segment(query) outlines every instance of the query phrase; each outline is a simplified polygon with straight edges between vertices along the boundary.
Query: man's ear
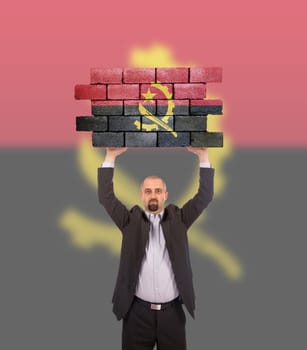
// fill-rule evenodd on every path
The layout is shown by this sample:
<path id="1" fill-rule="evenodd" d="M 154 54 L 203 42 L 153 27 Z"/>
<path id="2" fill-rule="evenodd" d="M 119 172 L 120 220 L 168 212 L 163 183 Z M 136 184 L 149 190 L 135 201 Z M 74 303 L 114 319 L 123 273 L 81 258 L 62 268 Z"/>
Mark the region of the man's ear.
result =
<path id="1" fill-rule="evenodd" d="M 170 193 L 166 192 L 165 193 L 165 202 L 168 198 L 168 194 Z"/>

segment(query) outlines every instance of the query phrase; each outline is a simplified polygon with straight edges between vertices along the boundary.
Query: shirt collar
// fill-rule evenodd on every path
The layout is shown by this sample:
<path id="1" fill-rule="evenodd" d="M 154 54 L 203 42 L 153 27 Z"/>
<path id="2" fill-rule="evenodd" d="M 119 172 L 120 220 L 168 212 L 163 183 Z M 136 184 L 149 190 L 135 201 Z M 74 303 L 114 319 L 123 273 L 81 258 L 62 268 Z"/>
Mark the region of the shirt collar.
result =
<path id="1" fill-rule="evenodd" d="M 156 215 L 160 216 L 160 219 L 162 219 L 164 214 L 164 208 L 162 211 L 157 214 L 154 214 L 150 212 L 146 211 L 145 212 L 146 215 L 148 219 L 150 219 L 150 215 Z"/>

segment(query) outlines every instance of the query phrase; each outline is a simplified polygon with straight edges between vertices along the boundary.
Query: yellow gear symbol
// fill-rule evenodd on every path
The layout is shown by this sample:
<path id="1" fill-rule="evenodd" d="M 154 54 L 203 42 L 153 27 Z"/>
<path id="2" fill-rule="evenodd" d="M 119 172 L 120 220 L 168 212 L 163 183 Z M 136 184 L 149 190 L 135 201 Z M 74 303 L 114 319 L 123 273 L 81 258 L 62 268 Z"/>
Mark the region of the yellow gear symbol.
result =
<path id="1" fill-rule="evenodd" d="M 165 96 L 167 101 L 168 101 L 166 114 L 160 119 L 148 111 L 146 107 L 140 102 L 138 106 L 141 115 L 153 122 L 154 123 L 148 124 L 142 124 L 142 130 L 148 131 L 157 130 L 159 126 L 168 131 L 175 137 L 177 137 L 177 133 L 168 125 L 169 118 L 173 115 L 173 111 L 175 104 L 172 98 L 172 93 L 170 93 L 168 87 L 161 84 L 162 83 L 156 82 L 158 83 L 152 83 L 151 86 L 161 91 Z M 139 131 L 141 128 L 141 124 L 139 121 L 135 121 L 134 124 Z"/>

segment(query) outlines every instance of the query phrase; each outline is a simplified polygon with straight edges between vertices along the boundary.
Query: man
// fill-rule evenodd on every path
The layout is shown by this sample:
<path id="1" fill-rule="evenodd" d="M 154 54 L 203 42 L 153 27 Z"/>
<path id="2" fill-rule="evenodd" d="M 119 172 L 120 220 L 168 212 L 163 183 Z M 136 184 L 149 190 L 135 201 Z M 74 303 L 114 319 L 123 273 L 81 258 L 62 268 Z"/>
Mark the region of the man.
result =
<path id="1" fill-rule="evenodd" d="M 214 170 L 210 166 L 207 149 L 187 147 L 188 151 L 195 153 L 199 157 L 200 167 L 200 180 L 197 194 L 180 208 L 172 204 L 165 206 L 168 195 L 165 183 L 161 178 L 154 176 L 146 177 L 141 186 L 141 198 L 144 205 L 144 211 L 138 205 L 128 210 L 115 196 L 113 188 L 113 180 L 114 164 L 117 156 L 125 152 L 128 148 L 107 148 L 104 162 L 102 167 L 98 169 L 98 188 L 99 200 L 123 234 L 119 270 L 113 297 L 113 310 L 118 319 L 123 319 L 122 342 L 122 350 L 152 350 L 156 343 L 158 350 L 186 350 L 185 323 L 185 315 L 182 307 L 183 303 L 194 318 L 195 301 L 188 245 L 187 230 L 211 201 L 213 196 L 213 182 Z"/>

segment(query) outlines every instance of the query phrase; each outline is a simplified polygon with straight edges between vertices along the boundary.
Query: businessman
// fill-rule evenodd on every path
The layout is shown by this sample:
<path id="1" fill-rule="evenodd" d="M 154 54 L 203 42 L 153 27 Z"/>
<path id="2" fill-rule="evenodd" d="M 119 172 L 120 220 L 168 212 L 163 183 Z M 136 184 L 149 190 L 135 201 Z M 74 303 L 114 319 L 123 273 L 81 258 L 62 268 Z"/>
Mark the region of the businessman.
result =
<path id="1" fill-rule="evenodd" d="M 187 150 L 197 155 L 199 159 L 200 167 L 199 188 L 194 197 L 188 201 L 180 208 L 172 204 L 166 205 L 168 194 L 166 185 L 160 177 L 152 176 L 145 178 L 141 185 L 140 194 L 144 207 L 135 206 L 128 210 L 114 194 L 113 183 L 114 164 L 117 157 L 128 149 L 126 148 L 107 148 L 105 158 L 102 167 L 98 169 L 98 192 L 99 200 L 122 233 L 122 243 L 118 275 L 112 301 L 113 305 L 113 310 L 118 320 L 123 319 L 122 336 L 122 350 L 152 350 L 156 344 L 158 350 L 186 350 L 185 324 L 186 320 L 182 303 L 194 319 L 195 300 L 189 252 L 187 232 L 189 228 L 211 201 L 213 196 L 213 185 L 214 169 L 210 167 L 207 148 L 199 148 L 187 147 Z"/>

